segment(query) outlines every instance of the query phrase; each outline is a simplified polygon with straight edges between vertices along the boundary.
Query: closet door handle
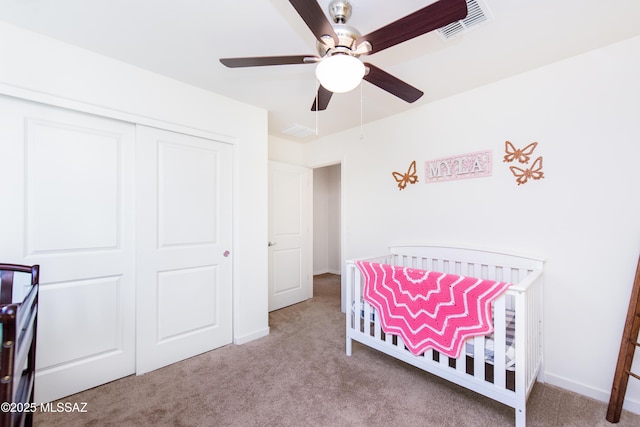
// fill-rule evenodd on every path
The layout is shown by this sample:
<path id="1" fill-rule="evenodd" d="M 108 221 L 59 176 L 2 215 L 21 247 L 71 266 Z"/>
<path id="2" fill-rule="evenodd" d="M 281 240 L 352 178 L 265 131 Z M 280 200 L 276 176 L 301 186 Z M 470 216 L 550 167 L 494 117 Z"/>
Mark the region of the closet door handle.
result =
<path id="1" fill-rule="evenodd" d="M 277 244 L 277 242 L 273 242 L 269 241 L 268 244 L 269 247 L 273 246 Z"/>
<path id="2" fill-rule="evenodd" d="M 230 255 L 230 251 L 226 250 L 227 251 L 224 251 L 223 255 L 224 257 L 228 257 Z"/>

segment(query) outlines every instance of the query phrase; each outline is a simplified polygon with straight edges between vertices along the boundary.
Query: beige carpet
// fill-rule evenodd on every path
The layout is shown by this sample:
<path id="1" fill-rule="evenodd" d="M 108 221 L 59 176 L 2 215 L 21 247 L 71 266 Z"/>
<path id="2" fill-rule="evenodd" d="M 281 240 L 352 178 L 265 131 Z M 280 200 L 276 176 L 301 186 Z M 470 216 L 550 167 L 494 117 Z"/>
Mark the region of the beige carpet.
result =
<path id="1" fill-rule="evenodd" d="M 340 277 L 327 274 L 314 278 L 315 296 L 308 301 L 270 313 L 271 335 L 241 346 L 230 345 L 138 377 L 132 376 L 65 398 L 61 402 L 86 403 L 86 413 L 36 413 L 35 426 L 362 426 L 514 426 L 514 410 L 447 382 L 357 343 L 350 358 L 345 355 L 344 315 L 340 311 Z M 536 384 L 528 402 L 527 426 L 614 426 L 605 420 L 606 404 L 544 384 Z M 640 416 L 624 411 L 619 426 L 640 426 Z"/>

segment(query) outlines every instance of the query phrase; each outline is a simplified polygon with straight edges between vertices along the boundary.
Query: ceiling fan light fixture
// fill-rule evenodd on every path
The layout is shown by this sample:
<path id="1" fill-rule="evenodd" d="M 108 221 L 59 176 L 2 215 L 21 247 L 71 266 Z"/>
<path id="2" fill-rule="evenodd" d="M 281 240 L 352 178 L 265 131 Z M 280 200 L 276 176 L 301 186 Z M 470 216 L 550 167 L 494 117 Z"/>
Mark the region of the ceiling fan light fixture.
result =
<path id="1" fill-rule="evenodd" d="M 335 54 L 324 59 L 318 64 L 315 71 L 317 79 L 324 88 L 334 93 L 343 93 L 348 92 L 356 88 L 360 83 L 365 73 L 365 65 L 357 58 L 347 54 Z"/>

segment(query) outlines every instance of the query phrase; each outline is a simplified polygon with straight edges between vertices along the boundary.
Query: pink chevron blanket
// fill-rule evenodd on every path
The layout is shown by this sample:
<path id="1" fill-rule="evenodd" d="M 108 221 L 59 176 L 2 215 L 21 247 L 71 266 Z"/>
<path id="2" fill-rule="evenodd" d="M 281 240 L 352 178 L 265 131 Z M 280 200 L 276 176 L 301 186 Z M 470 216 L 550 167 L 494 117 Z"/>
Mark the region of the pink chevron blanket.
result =
<path id="1" fill-rule="evenodd" d="M 452 358 L 458 358 L 468 337 L 486 335 L 493 332 L 491 302 L 508 289 L 510 283 L 488 280 L 383 264 L 357 261 L 356 264 L 364 276 L 363 298 L 376 309 L 384 332 L 401 336 L 408 349 L 418 356 L 430 347 Z"/>

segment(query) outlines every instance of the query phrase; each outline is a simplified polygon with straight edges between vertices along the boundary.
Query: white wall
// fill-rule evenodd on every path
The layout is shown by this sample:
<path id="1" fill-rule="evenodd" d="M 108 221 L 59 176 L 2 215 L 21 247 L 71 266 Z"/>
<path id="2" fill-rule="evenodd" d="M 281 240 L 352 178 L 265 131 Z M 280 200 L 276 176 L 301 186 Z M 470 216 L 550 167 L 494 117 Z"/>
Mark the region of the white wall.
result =
<path id="1" fill-rule="evenodd" d="M 305 145 L 307 167 L 342 161 L 345 258 L 373 256 L 385 252 L 387 246 L 398 243 L 437 242 L 490 248 L 545 258 L 545 370 L 547 382 L 608 402 L 619 346 L 640 247 L 640 179 L 638 172 L 640 145 L 640 36 L 443 100 L 365 126 L 363 140 L 358 128 Z M 424 160 L 489 149 L 493 150 L 493 176 L 425 185 Z M 521 147 L 535 141 L 540 142 L 534 154 L 543 156 L 545 178 L 518 186 L 503 158 L 506 139 Z M 391 172 L 405 170 L 413 159 L 418 161 L 420 182 L 399 192 Z M 640 384 L 630 381 L 625 407 L 640 413 Z M 640 354 L 636 355 L 635 366 L 640 366 Z"/>
<path id="2" fill-rule="evenodd" d="M 234 144 L 234 173 L 236 181 L 234 205 L 234 342 L 241 343 L 268 334 L 267 283 L 267 112 L 120 62 L 0 22 L 0 93 L 110 117 L 218 139 Z"/>
<path id="3" fill-rule="evenodd" d="M 268 153 L 269 160 L 279 161 L 280 162 L 298 165 L 304 165 L 304 147 L 302 143 L 295 142 L 271 135 L 269 136 Z"/>

